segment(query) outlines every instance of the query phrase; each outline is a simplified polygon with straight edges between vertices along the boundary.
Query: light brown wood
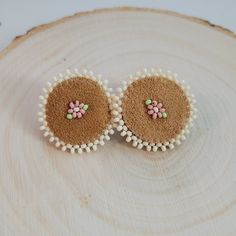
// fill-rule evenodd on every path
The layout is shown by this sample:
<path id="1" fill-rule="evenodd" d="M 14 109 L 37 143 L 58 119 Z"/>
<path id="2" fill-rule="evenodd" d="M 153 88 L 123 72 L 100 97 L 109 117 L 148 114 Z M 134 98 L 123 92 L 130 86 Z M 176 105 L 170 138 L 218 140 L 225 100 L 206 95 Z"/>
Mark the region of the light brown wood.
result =
<path id="1" fill-rule="evenodd" d="M 236 44 L 235 35 L 217 26 L 212 26 L 201 20 L 163 11 L 131 8 L 118 8 L 78 14 L 32 30 L 24 36 L 18 38 L 0 53 L 0 106 L 1 110 L 0 123 L 0 235 L 156 235 L 194 236 L 203 235 L 236 235 L 235 219 L 236 215 L 236 148 L 235 144 L 236 136 Z M 46 82 L 56 74 L 75 67 L 92 69 L 95 73 L 101 73 L 109 81 L 109 85 L 115 88 L 132 73 L 145 67 L 161 67 L 175 72 L 190 85 L 198 101 L 198 118 L 191 134 L 185 143 L 175 150 L 164 153 L 149 153 L 132 148 L 117 135 L 106 145 L 96 152 L 79 156 L 60 152 L 48 143 L 38 129 L 37 114 L 38 96 Z"/>

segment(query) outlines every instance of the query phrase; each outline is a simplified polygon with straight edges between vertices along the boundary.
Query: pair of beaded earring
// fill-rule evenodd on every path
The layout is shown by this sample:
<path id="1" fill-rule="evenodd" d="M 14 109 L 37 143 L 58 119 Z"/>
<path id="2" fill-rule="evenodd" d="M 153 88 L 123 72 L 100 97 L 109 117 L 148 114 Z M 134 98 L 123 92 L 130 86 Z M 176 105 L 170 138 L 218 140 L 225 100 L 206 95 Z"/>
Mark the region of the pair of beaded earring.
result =
<path id="1" fill-rule="evenodd" d="M 160 70 L 151 69 L 149 72 L 146 68 L 143 72 L 138 72 L 134 75 L 131 75 L 128 81 L 123 81 L 123 87 L 117 89 L 118 94 L 112 93 L 112 89 L 107 86 L 108 81 L 102 79 L 102 75 L 95 75 L 90 71 L 84 70 L 80 72 L 76 69 L 73 71 L 67 70 L 66 74 L 60 74 L 54 77 L 54 82 L 48 82 L 48 88 L 43 89 L 44 95 L 40 96 L 41 101 L 39 105 L 41 110 L 38 114 L 41 124 L 40 129 L 44 132 L 44 136 L 49 138 L 49 142 L 53 143 L 63 151 L 68 151 L 80 154 L 84 152 L 96 151 L 99 145 L 103 146 L 105 142 L 110 140 L 110 136 L 114 133 L 114 129 L 117 129 L 127 142 L 138 148 L 156 152 L 158 150 L 165 151 L 173 148 L 184 140 L 190 129 L 196 116 L 197 109 L 193 106 L 195 102 L 194 95 L 189 92 L 189 87 L 185 86 L 185 82 L 177 80 L 177 75 L 168 71 L 165 73 Z"/>

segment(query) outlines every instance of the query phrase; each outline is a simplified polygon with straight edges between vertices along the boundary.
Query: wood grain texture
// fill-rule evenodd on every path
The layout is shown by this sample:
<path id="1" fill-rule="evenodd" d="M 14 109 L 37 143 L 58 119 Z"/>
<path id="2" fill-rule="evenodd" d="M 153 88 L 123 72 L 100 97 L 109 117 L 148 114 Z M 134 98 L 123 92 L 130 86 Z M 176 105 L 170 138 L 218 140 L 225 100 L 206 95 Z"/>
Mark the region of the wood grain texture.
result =
<path id="1" fill-rule="evenodd" d="M 119 8 L 117 9 L 103 10 L 80 14 L 34 29 L 25 36 L 18 38 L 0 54 L 0 106 L 1 110 L 0 123 L 0 235 L 158 235 L 191 236 L 205 235 L 209 236 L 236 235 L 235 219 L 236 215 L 236 114 L 235 110 L 236 100 L 236 44 L 235 35 L 218 27 L 208 26 L 200 20 L 162 11 L 131 8 Z M 37 113 L 38 96 L 45 83 L 58 73 L 74 67 L 90 69 L 97 73 L 103 74 L 113 87 L 118 87 L 129 74 L 146 67 L 161 67 L 178 73 L 191 87 L 198 101 L 198 120 L 188 140 L 177 149 L 163 153 L 149 153 L 131 148 L 117 135 L 106 145 L 95 153 L 78 156 L 60 152 L 46 142 L 38 130 Z"/>

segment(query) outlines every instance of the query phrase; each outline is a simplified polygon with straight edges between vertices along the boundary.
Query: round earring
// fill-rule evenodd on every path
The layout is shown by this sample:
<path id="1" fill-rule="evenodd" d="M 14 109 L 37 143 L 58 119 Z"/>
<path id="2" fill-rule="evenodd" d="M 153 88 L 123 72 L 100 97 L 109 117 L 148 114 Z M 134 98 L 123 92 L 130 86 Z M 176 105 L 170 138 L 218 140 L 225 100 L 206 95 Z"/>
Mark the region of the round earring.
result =
<path id="1" fill-rule="evenodd" d="M 66 74 L 60 74 L 54 77 L 54 82 L 48 82 L 48 88 L 43 88 L 44 95 L 40 95 L 40 112 L 38 113 L 41 124 L 40 129 L 44 132 L 44 136 L 49 138 L 49 142 L 54 143 L 56 147 L 60 147 L 62 151 L 68 150 L 72 153 L 77 153 L 81 154 L 84 151 L 89 152 L 92 150 L 96 151 L 98 145 L 104 146 L 106 140 L 110 140 L 110 135 L 114 134 L 113 125 L 113 114 L 112 110 L 113 98 L 111 94 L 112 89 L 107 87 L 107 80 L 102 80 L 101 75 L 95 75 L 90 71 L 84 70 L 80 72 L 76 69 L 73 71 L 67 70 Z"/>
<path id="2" fill-rule="evenodd" d="M 186 135 L 190 132 L 190 129 L 193 125 L 193 121 L 196 117 L 197 110 L 194 105 L 196 101 L 195 100 L 194 95 L 189 92 L 189 86 L 185 86 L 185 82 L 177 80 L 177 75 L 170 72 L 171 71 L 164 72 L 160 69 L 157 70 L 153 69 L 150 70 L 144 69 L 142 73 L 138 72 L 134 75 L 131 75 L 128 81 L 123 81 L 123 88 L 118 88 L 119 96 L 117 96 L 114 107 L 116 107 L 116 116 L 115 120 L 117 129 L 123 137 L 126 137 L 126 142 L 131 142 L 133 146 L 139 149 L 145 148 L 148 151 L 155 151 L 160 150 L 165 152 L 168 148 L 173 149 L 176 145 L 180 145 L 182 141 L 186 139 Z"/>

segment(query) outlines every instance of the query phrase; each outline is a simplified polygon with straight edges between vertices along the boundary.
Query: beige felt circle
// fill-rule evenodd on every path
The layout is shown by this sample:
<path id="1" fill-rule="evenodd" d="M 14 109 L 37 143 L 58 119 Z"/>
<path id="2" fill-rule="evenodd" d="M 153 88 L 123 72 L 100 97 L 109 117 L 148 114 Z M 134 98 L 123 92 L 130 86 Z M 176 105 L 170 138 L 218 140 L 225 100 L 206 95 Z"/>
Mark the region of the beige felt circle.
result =
<path id="1" fill-rule="evenodd" d="M 49 128 L 54 134 L 57 137 L 62 141 L 68 144 L 77 145 L 88 143 L 93 141 L 100 136 L 111 120 L 111 115 L 110 113 L 108 99 L 104 91 L 100 85 L 96 82 L 90 79 L 83 77 L 79 77 L 67 80 L 57 85 L 49 95 L 47 102 L 46 109 L 46 119 L 48 123 Z M 82 118 L 69 120 L 66 117 L 68 109 L 68 105 L 71 101 L 75 101 L 77 100 L 89 105 L 89 109 L 86 112 Z"/>
<path id="2" fill-rule="evenodd" d="M 122 100 L 123 119 L 127 127 L 137 136 L 145 141 L 153 143 L 163 143 L 177 136 L 185 126 L 188 120 L 190 113 L 189 101 L 182 88 L 172 80 L 161 77 L 148 77 L 134 81 L 127 89 Z M 168 115 L 168 118 L 158 118 L 154 120 L 148 115 L 145 101 L 148 99 L 156 100 L 161 102 L 165 108 Z"/>

